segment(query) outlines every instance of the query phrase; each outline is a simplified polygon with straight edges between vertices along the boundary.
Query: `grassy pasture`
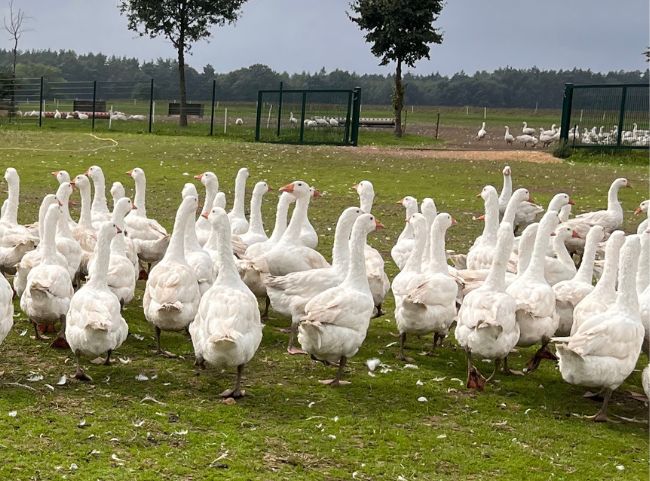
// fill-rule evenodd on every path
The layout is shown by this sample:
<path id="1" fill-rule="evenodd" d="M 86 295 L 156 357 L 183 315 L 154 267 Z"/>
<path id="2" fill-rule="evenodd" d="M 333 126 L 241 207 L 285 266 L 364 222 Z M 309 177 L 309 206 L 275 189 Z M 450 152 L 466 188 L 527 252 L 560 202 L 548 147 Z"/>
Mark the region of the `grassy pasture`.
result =
<path id="1" fill-rule="evenodd" d="M 95 382 L 88 385 L 69 380 L 65 386 L 55 386 L 61 375 L 74 373 L 70 352 L 55 351 L 31 338 L 31 329 L 18 307 L 14 328 L 0 348 L 0 445 L 2 479 L 124 479 L 193 479 L 418 480 L 503 480 L 645 479 L 648 468 L 647 406 L 629 397 L 627 390 L 641 391 L 639 370 L 614 395 L 610 413 L 630 420 L 600 426 L 580 418 L 594 413 L 599 405 L 582 398 L 583 389 L 565 384 L 554 366 L 545 362 L 539 371 L 523 378 L 498 377 L 483 393 L 470 393 L 463 387 L 465 360 L 451 336 L 433 358 L 421 355 L 430 339 L 409 339 L 409 352 L 418 368 L 408 369 L 395 359 L 393 304 L 391 296 L 386 301 L 387 316 L 372 322 L 365 344 L 350 364 L 346 377 L 353 384 L 334 390 L 316 382 L 332 375 L 332 368 L 284 353 L 286 335 L 279 332 L 289 321 L 271 313 L 259 351 L 244 373 L 248 396 L 234 405 L 222 404 L 216 395 L 233 381 L 233 372 L 193 372 L 191 343 L 184 334 L 163 334 L 166 348 L 184 357 L 173 360 L 153 356 L 153 332 L 142 315 L 141 300 L 144 287 L 141 282 L 135 299 L 124 312 L 132 333 L 116 355 L 113 367 L 86 365 Z M 148 173 L 148 213 L 170 228 L 183 184 L 202 171 L 214 170 L 231 205 L 234 176 L 242 165 L 250 169 L 249 195 L 255 180 L 266 180 L 275 188 L 300 177 L 325 193 L 311 206 L 310 217 L 320 235 L 319 251 L 330 253 L 335 220 L 342 209 L 359 201 L 349 186 L 363 178 L 374 182 L 377 196 L 374 212 L 387 227 L 369 241 L 384 254 L 390 278 L 397 272 L 388 254 L 403 225 L 403 210 L 395 203 L 405 195 L 435 198 L 439 211 L 449 211 L 460 223 L 449 231 L 447 247 L 464 252 L 483 226 L 471 219 L 483 207 L 475 195 L 488 182 L 500 188 L 502 161 L 442 159 L 430 160 L 387 148 L 381 150 L 256 144 L 216 138 L 161 136 L 97 132 L 98 140 L 83 132 L 0 130 L 0 170 L 14 165 L 21 175 L 20 222 L 33 222 L 42 196 L 57 187 L 49 172 L 63 168 L 76 175 L 95 163 L 104 169 L 108 184 L 119 179 L 131 194 L 132 182 L 124 173 L 137 165 Z M 631 211 L 647 196 L 647 165 L 629 165 L 623 156 L 615 162 L 544 164 L 511 161 L 515 186 L 526 185 L 539 203 L 546 203 L 556 192 L 566 191 L 576 199 L 576 212 L 604 207 L 610 181 L 626 175 L 634 187 L 621 193 L 628 233 L 637 225 Z M 276 193 L 269 193 L 263 207 L 267 229 L 272 227 Z M 364 361 L 378 356 L 389 369 L 370 377 Z M 511 364 L 519 368 L 531 354 L 531 349 L 514 354 Z M 27 381 L 32 372 L 44 376 L 43 381 Z M 489 373 L 492 366 L 479 362 L 479 368 Z M 142 372 L 149 381 L 135 381 Z M 642 354 L 640 370 L 649 359 Z"/>

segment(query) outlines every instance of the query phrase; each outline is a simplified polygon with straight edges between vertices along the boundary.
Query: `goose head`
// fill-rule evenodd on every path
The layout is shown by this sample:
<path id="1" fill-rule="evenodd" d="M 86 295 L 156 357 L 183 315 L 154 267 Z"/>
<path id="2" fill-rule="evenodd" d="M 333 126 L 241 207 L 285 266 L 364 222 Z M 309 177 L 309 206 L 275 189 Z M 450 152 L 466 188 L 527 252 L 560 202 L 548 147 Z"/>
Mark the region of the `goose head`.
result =
<path id="1" fill-rule="evenodd" d="M 226 197 L 224 192 L 217 192 L 213 204 L 213 208 L 218 208 L 225 209 L 226 203 Z"/>
<path id="2" fill-rule="evenodd" d="M 198 192 L 195 185 L 191 183 L 185 183 L 181 193 L 183 199 L 189 196 L 197 197 L 198 199 Z"/>
<path id="3" fill-rule="evenodd" d="M 114 222 L 110 221 L 106 221 L 101 224 L 97 235 L 98 243 L 108 243 L 118 234 L 123 232 Z"/>
<path id="4" fill-rule="evenodd" d="M 369 181 L 363 180 L 356 184 L 351 187 L 356 190 L 361 202 L 361 206 L 365 209 L 370 210 L 374 201 L 375 193 L 373 184 Z"/>
<path id="5" fill-rule="evenodd" d="M 365 213 L 360 215 L 355 222 L 354 226 L 360 225 L 363 232 L 367 234 L 374 231 L 383 229 L 384 226 L 374 215 Z"/>
<path id="6" fill-rule="evenodd" d="M 124 187 L 122 183 L 115 181 L 117 182 L 113 182 L 112 187 L 111 185 L 110 193 L 114 201 L 115 202 L 120 199 L 124 197 L 125 197 L 125 191 Z"/>
<path id="7" fill-rule="evenodd" d="M 211 186 L 216 186 L 218 189 L 218 180 L 217 175 L 210 171 L 207 171 L 193 177 L 198 180 L 206 187 Z"/>
<path id="8" fill-rule="evenodd" d="M 98 166 L 94 165 L 90 167 L 89 167 L 86 173 L 87 176 L 90 177 L 93 181 L 97 181 L 104 180 L 104 175 L 102 169 Z"/>
<path id="9" fill-rule="evenodd" d="M 510 176 L 512 172 L 510 166 L 505 166 L 502 172 L 503 176 Z M 506 128 L 507 129 L 508 129 L 507 125 Z"/>
<path id="10" fill-rule="evenodd" d="M 263 195 L 267 193 L 271 189 L 267 182 L 261 181 L 256 183 L 253 189 L 253 195 Z"/>
<path id="11" fill-rule="evenodd" d="M 312 199 L 313 198 L 320 198 L 322 195 L 320 191 L 319 191 L 314 187 L 310 187 L 310 191 Z"/>
<path id="12" fill-rule="evenodd" d="M 145 174 L 142 168 L 137 167 L 125 173 L 127 175 L 133 178 L 134 180 L 145 179 Z"/>
<path id="13" fill-rule="evenodd" d="M 89 190 L 90 188 L 90 182 L 87 176 L 83 174 L 80 174 L 76 176 L 75 177 L 72 183 L 71 181 L 72 186 L 77 188 L 81 191 Z"/>
<path id="14" fill-rule="evenodd" d="M 132 210 L 136 209 L 131 200 L 126 197 L 122 197 L 116 201 L 113 211 L 113 220 L 114 222 L 118 220 L 123 220 L 126 215 Z"/>
<path id="15" fill-rule="evenodd" d="M 512 195 L 511 200 L 515 198 L 514 202 L 516 202 L 520 203 L 525 201 L 529 201 L 532 202 L 532 199 L 528 190 L 524 188 L 520 188 L 520 189 L 515 190 Z"/>
<path id="16" fill-rule="evenodd" d="M 219 231 L 223 234 L 229 234 L 231 230 L 230 223 L 229 219 L 225 210 L 220 207 L 213 207 L 209 213 L 200 214 L 209 221 L 213 229 Z"/>
<path id="17" fill-rule="evenodd" d="M 19 177 L 16 169 L 11 167 L 10 167 L 5 170 L 4 178 L 5 180 L 9 185 L 18 183 L 19 181 Z"/>
<path id="18" fill-rule="evenodd" d="M 278 191 L 291 193 L 295 198 L 307 198 L 312 196 L 312 192 L 310 186 L 305 181 L 297 180 L 280 188 Z"/>
<path id="19" fill-rule="evenodd" d="M 549 211 L 559 211 L 566 205 L 575 205 L 574 201 L 570 197 L 567 193 L 559 193 L 554 196 L 549 203 L 548 208 Z"/>
<path id="20" fill-rule="evenodd" d="M 58 170 L 60 171 L 55 171 L 51 172 L 51 175 L 54 176 L 59 183 L 66 182 L 70 182 L 71 178 L 68 172 L 64 170 Z"/>
<path id="21" fill-rule="evenodd" d="M 492 200 L 497 200 L 498 198 L 498 194 L 496 190 L 493 186 L 487 184 L 477 196 L 478 197 L 482 197 L 486 204 Z"/>
<path id="22" fill-rule="evenodd" d="M 64 182 L 59 185 L 56 194 L 56 198 L 61 205 L 67 204 L 71 195 L 73 191 L 73 187 L 70 182 Z"/>
<path id="23" fill-rule="evenodd" d="M 634 214 L 637 215 L 648 212 L 648 208 L 650 204 L 650 200 L 646 200 L 642 202 L 641 202 L 639 206 L 635 209 Z"/>
<path id="24" fill-rule="evenodd" d="M 404 207 L 408 210 L 410 210 L 410 208 L 414 208 L 417 212 L 417 201 L 414 197 L 410 196 L 406 196 L 399 201 L 398 200 L 398 204 L 403 206 Z"/>
<path id="25" fill-rule="evenodd" d="M 412 226 L 416 239 L 420 237 L 426 236 L 427 224 L 425 216 L 421 213 L 413 213 L 407 222 Z"/>
<path id="26" fill-rule="evenodd" d="M 437 214 L 437 209 L 434 200 L 431 198 L 424 198 L 421 203 L 420 208 L 421 212 L 429 224 L 433 221 Z"/>
<path id="27" fill-rule="evenodd" d="M 434 229 L 439 229 L 445 231 L 452 226 L 457 224 L 457 221 L 448 213 L 443 212 L 437 215 L 434 221 L 433 226 Z"/>
<path id="28" fill-rule="evenodd" d="M 561 225 L 556 228 L 554 232 L 556 237 L 559 241 L 564 242 L 571 238 L 577 238 L 579 237 L 578 233 L 573 230 L 570 226 Z"/>
<path id="29" fill-rule="evenodd" d="M 612 183 L 612 187 L 617 189 L 624 188 L 631 188 L 631 184 L 629 182 L 626 178 L 618 178 Z"/>

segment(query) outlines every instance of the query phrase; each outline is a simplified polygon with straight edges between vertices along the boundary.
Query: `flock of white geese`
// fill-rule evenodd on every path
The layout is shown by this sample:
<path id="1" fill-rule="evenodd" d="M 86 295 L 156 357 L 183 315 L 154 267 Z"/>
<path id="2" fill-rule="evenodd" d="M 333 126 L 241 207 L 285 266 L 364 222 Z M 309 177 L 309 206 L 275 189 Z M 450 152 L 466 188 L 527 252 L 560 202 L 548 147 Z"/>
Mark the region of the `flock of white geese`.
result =
<path id="1" fill-rule="evenodd" d="M 355 185 L 361 204 L 344 209 L 336 224 L 331 265 L 316 249 L 319 237 L 308 219 L 309 201 L 320 193 L 300 179 L 281 187 L 272 236 L 266 236 L 261 211 L 263 196 L 271 190 L 266 182 L 256 182 L 252 194 L 249 219 L 245 214 L 245 192 L 249 171 L 242 167 L 236 176 L 233 208 L 226 213 L 226 199 L 216 175 L 209 171 L 195 177 L 205 187 L 205 198 L 198 219 L 199 197 L 195 184 L 185 183 L 171 234 L 146 213 L 146 174 L 138 167 L 127 173 L 135 183 L 134 201 L 127 198 L 121 182 L 111 184 L 112 210 L 108 206 L 104 173 L 98 165 L 73 178 L 65 171 L 52 172 L 60 184 L 55 193 L 44 196 L 36 224 L 18 225 L 19 177 L 15 168 L 7 168 L 4 177 L 9 189 L 0 220 L 0 267 L 5 275 L 13 275 L 13 287 L 0 275 L 0 343 L 14 325 L 13 295 L 20 295 L 20 308 L 33 324 L 37 340 L 59 329 L 53 347 L 70 348 L 76 358 L 76 379 L 92 381 L 82 367 L 80 356 L 101 357 L 107 365 L 127 336 L 128 328 L 121 309 L 133 300 L 137 278 L 146 278 L 143 306 L 145 318 L 154 326 L 158 354 L 174 356 L 161 348 L 161 331 L 189 331 L 198 367 L 237 368 L 235 386 L 220 394 L 224 397 L 240 398 L 242 371 L 261 345 L 263 320 L 270 308 L 291 319 L 288 354 L 308 354 L 315 360 L 338 366 L 335 378 L 322 383 L 341 385 L 345 364 L 362 346 L 372 317 L 382 315 L 382 303 L 391 287 L 395 300 L 395 318 L 400 337 L 398 359 L 409 361 L 403 352 L 407 335 L 433 335 L 432 350 L 440 346 L 455 322 L 455 339 L 467 354 L 467 388 L 481 390 L 500 368 L 504 374 L 523 374 L 508 368 L 508 355 L 518 347 L 541 346 L 524 371 L 534 371 L 542 359 L 558 359 L 562 378 L 569 383 L 600 389 L 604 404 L 593 419 L 604 422 L 610 395 L 633 372 L 650 332 L 650 229 L 645 218 L 634 236 L 622 232 L 623 210 L 618 198 L 619 189 L 630 186 L 625 178 L 615 179 L 609 190 L 606 209 L 570 217 L 572 201 L 566 193 L 555 194 L 546 210 L 533 202 L 527 189 L 513 189 L 511 167 L 504 167 L 502 192 L 489 185 L 479 193 L 485 204 L 484 229 L 466 255 L 451 255 L 445 248 L 446 231 L 456 222 L 449 213 L 438 213 L 433 199 L 402 198 L 406 224 L 390 254 L 400 270 L 390 284 L 381 254 L 367 243 L 367 235 L 384 226 L 371 214 L 375 195 L 372 182 L 365 180 Z M 74 221 L 69 212 L 70 196 L 76 188 L 81 195 L 80 218 Z M 494 372 L 486 380 L 473 363 L 474 359 L 494 360 Z M 650 388 L 650 370 L 644 369 L 643 385 L 647 394 Z M 635 213 L 648 212 L 649 201 L 643 201 Z M 265 312 L 260 314 L 258 300 L 266 299 Z M 290 204 L 296 204 L 289 219 Z"/>

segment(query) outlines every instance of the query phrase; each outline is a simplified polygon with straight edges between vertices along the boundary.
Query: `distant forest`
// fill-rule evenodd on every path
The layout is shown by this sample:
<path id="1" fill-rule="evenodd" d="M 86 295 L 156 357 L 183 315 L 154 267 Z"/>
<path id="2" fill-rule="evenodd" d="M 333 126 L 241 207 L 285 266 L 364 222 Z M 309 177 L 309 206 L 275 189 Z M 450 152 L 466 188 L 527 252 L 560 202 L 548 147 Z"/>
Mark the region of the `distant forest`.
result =
<path id="1" fill-rule="evenodd" d="M 490 72 L 482 71 L 469 75 L 463 72 L 448 76 L 438 74 L 420 75 L 408 74 L 404 76 L 407 105 L 472 106 L 524 108 L 560 108 L 564 83 L 615 83 L 648 82 L 649 71 L 621 71 L 601 73 L 578 69 L 564 70 L 517 69 L 506 67 Z M 338 70 L 289 74 L 276 72 L 261 63 L 227 73 L 217 73 L 212 65 L 206 65 L 201 71 L 187 67 L 188 98 L 196 100 L 210 99 L 212 83 L 216 79 L 217 98 L 222 101 L 255 101 L 259 89 L 277 89 L 281 80 L 285 88 L 333 88 L 350 89 L 357 86 L 362 87 L 362 102 L 366 104 L 389 104 L 392 92 L 392 75 L 359 74 Z M 148 87 L 143 83 L 155 78 L 155 98 L 178 98 L 178 77 L 176 60 L 160 59 L 153 62 L 142 62 L 137 59 L 93 54 L 78 55 L 73 51 L 37 50 L 20 52 L 15 76 L 32 78 L 44 76 L 48 81 L 109 81 L 144 82 L 132 91 L 132 95 L 141 96 L 148 95 Z M 11 53 L 7 50 L 0 50 L 0 75 L 7 77 L 10 71 Z"/>

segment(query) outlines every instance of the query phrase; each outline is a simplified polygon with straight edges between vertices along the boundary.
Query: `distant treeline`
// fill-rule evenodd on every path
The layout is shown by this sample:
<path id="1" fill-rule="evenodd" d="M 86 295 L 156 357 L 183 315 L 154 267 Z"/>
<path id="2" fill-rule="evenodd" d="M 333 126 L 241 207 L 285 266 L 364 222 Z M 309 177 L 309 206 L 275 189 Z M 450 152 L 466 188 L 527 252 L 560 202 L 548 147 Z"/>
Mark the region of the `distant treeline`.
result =
<path id="1" fill-rule="evenodd" d="M 462 72 L 449 77 L 438 74 L 422 75 L 406 74 L 404 78 L 406 85 L 406 103 L 415 105 L 470 106 L 525 108 L 557 108 L 561 106 L 564 83 L 615 83 L 648 82 L 649 71 L 621 71 L 601 73 L 578 69 L 562 70 L 517 69 L 506 67 L 490 72 L 482 71 L 469 75 Z M 316 73 L 278 73 L 261 63 L 227 73 L 217 73 L 211 65 L 207 65 L 200 71 L 190 67 L 187 71 L 188 98 L 206 100 L 211 96 L 212 81 L 216 79 L 217 99 L 224 101 L 255 101 L 258 89 L 277 89 L 281 80 L 285 88 L 335 88 L 348 89 L 358 86 L 362 88 L 362 101 L 366 104 L 389 104 L 392 93 L 392 75 L 359 74 L 338 70 L 327 72 L 323 69 Z M 144 82 L 130 93 L 135 96 L 148 95 L 148 89 L 144 83 L 155 78 L 155 98 L 178 98 L 178 74 L 176 61 L 162 58 L 152 62 L 142 62 L 137 59 L 93 54 L 78 55 L 73 51 L 21 51 L 18 60 L 16 77 L 44 77 L 49 81 L 80 81 L 87 80 Z M 0 50 L 0 69 L 5 77 L 10 70 L 11 51 Z"/>

